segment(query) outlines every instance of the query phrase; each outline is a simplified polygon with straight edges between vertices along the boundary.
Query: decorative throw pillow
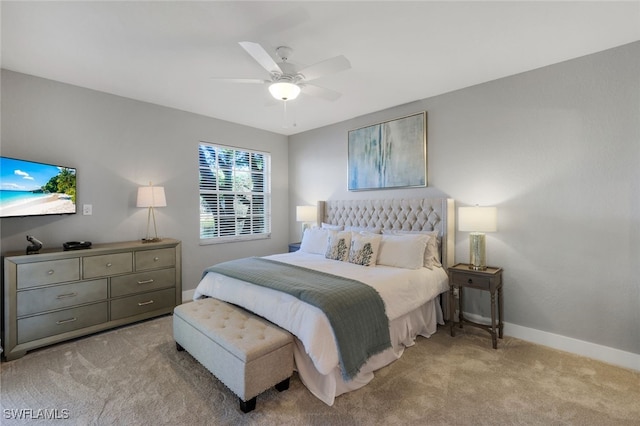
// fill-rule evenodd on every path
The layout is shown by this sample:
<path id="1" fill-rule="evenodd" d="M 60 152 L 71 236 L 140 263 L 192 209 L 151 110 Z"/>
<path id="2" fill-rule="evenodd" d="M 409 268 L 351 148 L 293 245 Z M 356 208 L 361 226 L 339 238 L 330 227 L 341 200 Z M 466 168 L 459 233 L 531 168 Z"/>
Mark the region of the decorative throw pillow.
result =
<path id="1" fill-rule="evenodd" d="M 365 266 L 374 266 L 376 263 L 378 255 L 380 242 L 382 238 L 382 235 L 367 233 L 353 233 L 349 253 L 349 262 L 352 263 Z"/>
<path id="2" fill-rule="evenodd" d="M 432 237 L 426 234 L 390 235 L 386 234 L 382 236 L 377 260 L 377 264 L 380 265 L 411 269 L 421 269 L 424 265 L 424 255 L 428 240 Z"/>
<path id="3" fill-rule="evenodd" d="M 325 256 L 328 259 L 343 261 L 347 261 L 349 257 L 349 250 L 351 243 L 351 239 L 352 235 L 351 232 L 341 231 L 329 231 L 329 241 L 326 249 Z"/>
<path id="4" fill-rule="evenodd" d="M 301 243 L 300 251 L 315 254 L 325 254 L 327 247 L 329 235 L 329 231 L 325 229 L 317 228 L 307 228 L 304 232 Z"/>
<path id="5" fill-rule="evenodd" d="M 438 231 L 432 231 L 427 234 L 430 236 L 425 252 L 424 263 L 427 268 L 431 269 L 434 267 L 441 267 L 440 256 L 440 244 L 438 235 Z"/>

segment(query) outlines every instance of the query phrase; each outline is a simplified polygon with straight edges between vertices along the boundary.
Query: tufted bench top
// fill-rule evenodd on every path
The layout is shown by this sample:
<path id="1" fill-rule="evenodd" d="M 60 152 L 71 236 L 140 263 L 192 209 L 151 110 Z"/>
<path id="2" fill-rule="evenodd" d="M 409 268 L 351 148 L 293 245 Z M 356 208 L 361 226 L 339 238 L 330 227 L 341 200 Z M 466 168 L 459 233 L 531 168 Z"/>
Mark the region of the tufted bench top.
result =
<path id="1" fill-rule="evenodd" d="M 205 298 L 180 305 L 174 309 L 174 314 L 190 324 L 239 359 L 246 363 L 282 347 L 293 340 L 291 334 L 269 322 L 241 308 L 213 298 Z"/>

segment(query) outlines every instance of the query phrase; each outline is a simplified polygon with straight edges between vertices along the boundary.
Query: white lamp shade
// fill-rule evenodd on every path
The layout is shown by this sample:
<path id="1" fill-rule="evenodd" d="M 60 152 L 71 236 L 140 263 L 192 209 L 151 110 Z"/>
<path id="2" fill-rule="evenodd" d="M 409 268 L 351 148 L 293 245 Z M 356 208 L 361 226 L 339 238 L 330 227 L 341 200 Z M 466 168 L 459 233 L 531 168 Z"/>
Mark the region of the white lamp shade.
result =
<path id="1" fill-rule="evenodd" d="M 272 95 L 275 99 L 284 101 L 296 99 L 299 94 L 301 90 L 300 87 L 295 84 L 287 82 L 277 82 L 269 85 L 269 90 Z"/>
<path id="2" fill-rule="evenodd" d="M 317 222 L 317 211 L 316 206 L 296 206 L 296 222 Z"/>
<path id="3" fill-rule="evenodd" d="M 156 186 L 146 186 L 138 188 L 137 203 L 137 207 L 167 207 L 165 195 L 164 187 Z"/>
<path id="4" fill-rule="evenodd" d="M 460 207 L 458 210 L 458 228 L 461 231 L 476 232 L 497 232 L 497 207 L 482 207 L 476 206 L 474 207 Z"/>

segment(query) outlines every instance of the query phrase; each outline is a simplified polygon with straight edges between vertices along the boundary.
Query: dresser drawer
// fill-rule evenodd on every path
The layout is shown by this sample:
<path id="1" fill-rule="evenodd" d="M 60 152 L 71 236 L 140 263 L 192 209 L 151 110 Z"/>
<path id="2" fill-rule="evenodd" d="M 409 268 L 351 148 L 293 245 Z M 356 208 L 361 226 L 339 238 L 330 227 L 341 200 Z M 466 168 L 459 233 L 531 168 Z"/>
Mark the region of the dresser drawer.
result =
<path id="1" fill-rule="evenodd" d="M 18 319 L 18 344 L 27 342 L 83 328 L 107 322 L 108 318 L 108 302 L 93 304 L 26 318 Z"/>
<path id="2" fill-rule="evenodd" d="M 58 309 L 66 308 L 73 306 L 107 299 L 107 279 L 96 280 L 72 283 L 18 292 L 17 297 L 17 315 L 21 316 Z"/>
<path id="3" fill-rule="evenodd" d="M 466 287 L 484 289 L 489 289 L 491 279 L 488 277 L 479 276 L 475 276 L 467 274 L 462 274 L 454 273 L 452 280 L 454 285 L 463 285 Z"/>
<path id="4" fill-rule="evenodd" d="M 175 287 L 176 277 L 175 267 L 162 270 L 139 273 L 115 277 L 111 278 L 111 297 L 115 297 L 149 291 L 169 287 Z"/>
<path id="5" fill-rule="evenodd" d="M 175 306 L 175 287 L 168 289 L 155 291 L 113 300 L 111 302 L 111 320 L 115 320 L 127 317 L 154 311 L 165 308 L 169 308 Z"/>
<path id="6" fill-rule="evenodd" d="M 79 258 L 73 258 L 71 259 L 65 259 L 30 263 L 17 265 L 17 288 L 22 289 L 31 287 L 65 282 L 70 281 L 76 281 L 80 279 L 80 263 Z"/>
<path id="7" fill-rule="evenodd" d="M 135 257 L 136 271 L 162 268 L 175 266 L 176 262 L 175 252 L 175 248 L 164 248 L 166 249 L 144 250 L 135 252 Z"/>
<path id="8" fill-rule="evenodd" d="M 119 253 L 95 256 L 88 256 L 83 258 L 83 275 L 84 279 L 101 277 L 123 273 L 132 272 L 133 268 L 133 257 L 131 252 L 126 252 L 124 253 Z"/>

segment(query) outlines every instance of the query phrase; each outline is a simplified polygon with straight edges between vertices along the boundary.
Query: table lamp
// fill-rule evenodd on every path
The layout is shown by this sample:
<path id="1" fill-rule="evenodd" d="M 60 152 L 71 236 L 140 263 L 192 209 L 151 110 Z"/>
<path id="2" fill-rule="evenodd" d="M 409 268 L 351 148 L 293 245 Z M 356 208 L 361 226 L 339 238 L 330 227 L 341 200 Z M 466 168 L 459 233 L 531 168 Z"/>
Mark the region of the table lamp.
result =
<path id="1" fill-rule="evenodd" d="M 143 243 L 162 241 L 158 236 L 154 208 L 159 207 L 167 207 L 164 187 L 154 186 L 150 183 L 149 186 L 138 187 L 137 203 L 137 207 L 144 207 L 148 208 L 148 214 L 146 238 L 142 239 Z M 153 218 L 154 237 L 151 237 L 149 233 L 151 218 Z"/>
<path id="2" fill-rule="evenodd" d="M 304 230 L 308 228 L 310 223 L 317 223 L 317 210 L 316 206 L 296 206 L 296 222 L 302 222 L 302 227 L 301 229 L 302 231 L 301 238 L 304 233 Z"/>
<path id="3" fill-rule="evenodd" d="M 458 227 L 459 231 L 466 231 L 470 232 L 469 236 L 470 246 L 470 255 L 469 268 L 475 270 L 486 270 L 485 232 L 493 232 L 497 231 L 497 207 L 482 207 L 476 206 L 474 207 L 460 207 L 458 210 Z"/>

